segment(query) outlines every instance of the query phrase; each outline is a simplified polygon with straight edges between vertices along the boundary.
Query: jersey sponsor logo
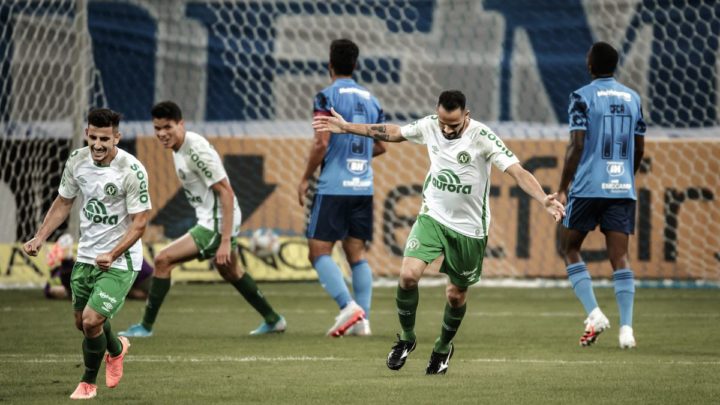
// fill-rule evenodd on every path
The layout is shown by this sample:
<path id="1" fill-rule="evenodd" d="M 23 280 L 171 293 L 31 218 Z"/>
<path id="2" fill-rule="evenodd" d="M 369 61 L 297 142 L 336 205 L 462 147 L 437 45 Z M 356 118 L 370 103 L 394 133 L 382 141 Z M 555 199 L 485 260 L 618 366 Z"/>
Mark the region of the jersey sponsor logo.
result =
<path id="1" fill-rule="evenodd" d="M 625 171 L 625 166 L 623 162 L 607 162 L 606 170 L 609 175 L 615 177 L 623 175 Z"/>
<path id="2" fill-rule="evenodd" d="M 343 88 L 340 88 L 339 91 L 340 94 L 356 94 L 361 97 L 365 99 L 370 99 L 370 95 L 369 91 L 368 91 L 353 87 L 347 87 Z"/>
<path id="3" fill-rule="evenodd" d="M 619 180 L 611 180 L 610 182 L 604 183 L 603 182 L 601 186 L 603 190 L 607 190 L 614 193 L 625 192 L 631 190 L 632 186 L 630 183 L 620 183 Z"/>
<path id="4" fill-rule="evenodd" d="M 87 179 L 86 181 L 85 178 L 81 176 L 78 176 L 77 179 L 78 183 L 83 184 L 83 185 L 87 183 Z"/>
<path id="5" fill-rule="evenodd" d="M 461 164 L 466 164 L 470 163 L 471 159 L 471 157 L 469 153 L 465 151 L 462 151 L 458 153 L 457 158 L 457 162 Z"/>
<path id="6" fill-rule="evenodd" d="M 118 221 L 118 215 L 107 215 L 107 210 L 105 206 L 102 202 L 94 198 L 89 200 L 84 208 L 83 207 L 83 212 L 86 218 L 93 223 L 99 224 L 110 225 L 116 225 Z"/>
<path id="7" fill-rule="evenodd" d="M 347 169 L 351 172 L 357 174 L 361 174 L 367 171 L 368 164 L 367 160 L 361 159 L 347 159 Z"/>
<path id="8" fill-rule="evenodd" d="M 110 311 L 113 309 L 113 304 L 109 302 L 105 301 L 107 302 L 103 302 L 102 306 L 103 306 L 105 310 Z"/>
<path id="9" fill-rule="evenodd" d="M 118 188 L 115 184 L 111 183 L 109 183 L 104 186 L 104 191 L 107 196 L 116 196 L 118 192 Z"/>
<path id="10" fill-rule="evenodd" d="M 452 193 L 464 194 L 467 195 L 472 193 L 472 185 L 462 185 L 460 179 L 451 169 L 442 169 L 437 175 L 432 177 L 431 183 L 433 186 L 441 191 L 446 191 Z"/>
<path id="11" fill-rule="evenodd" d="M 487 137 L 488 140 L 493 141 L 497 147 L 499 147 L 504 154 L 509 157 L 513 157 L 514 155 L 495 134 L 489 131 L 483 129 L 479 132 L 481 136 Z"/>
<path id="12" fill-rule="evenodd" d="M 204 162 L 196 152 L 192 151 L 190 157 L 191 159 L 200 170 L 202 174 L 206 176 L 208 178 L 212 178 L 212 173 L 205 162 Z"/>
<path id="13" fill-rule="evenodd" d="M 600 90 L 596 92 L 596 96 L 599 97 L 619 97 L 623 99 L 624 101 L 629 102 L 631 101 L 631 94 L 627 92 L 620 91 L 614 90 Z"/>
<path id="14" fill-rule="evenodd" d="M 186 176 L 182 169 L 178 169 L 178 176 L 181 180 L 185 180 L 186 178 Z"/>
<path id="15" fill-rule="evenodd" d="M 148 185 L 145 174 L 138 164 L 132 164 L 130 167 L 135 173 L 136 178 L 139 180 L 139 188 L 138 192 L 139 196 L 139 201 L 142 203 L 147 203 L 149 200 Z"/>
<path id="16" fill-rule="evenodd" d="M 342 184 L 344 188 L 345 187 L 354 187 L 352 188 L 361 187 L 369 187 L 373 184 L 371 180 L 361 180 L 361 179 L 357 177 L 353 177 L 352 180 L 344 180 Z"/>

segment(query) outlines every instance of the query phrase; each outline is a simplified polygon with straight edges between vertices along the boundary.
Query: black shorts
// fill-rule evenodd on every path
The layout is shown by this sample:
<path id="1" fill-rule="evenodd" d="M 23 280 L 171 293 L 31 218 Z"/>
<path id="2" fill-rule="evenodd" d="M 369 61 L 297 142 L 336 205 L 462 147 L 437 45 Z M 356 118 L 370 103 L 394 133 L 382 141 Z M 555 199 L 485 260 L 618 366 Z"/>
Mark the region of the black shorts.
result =
<path id="1" fill-rule="evenodd" d="M 307 238 L 333 242 L 351 237 L 366 241 L 372 240 L 373 228 L 373 195 L 362 196 L 328 195 L 315 194 L 308 223 L 306 234 Z"/>
<path id="2" fill-rule="evenodd" d="M 631 199 L 590 198 L 576 197 L 570 197 L 566 206 L 566 215 L 563 221 L 563 225 L 567 228 L 587 232 L 594 230 L 599 223 L 601 231 L 615 231 L 627 234 L 634 234 L 635 222 L 636 201 Z"/>

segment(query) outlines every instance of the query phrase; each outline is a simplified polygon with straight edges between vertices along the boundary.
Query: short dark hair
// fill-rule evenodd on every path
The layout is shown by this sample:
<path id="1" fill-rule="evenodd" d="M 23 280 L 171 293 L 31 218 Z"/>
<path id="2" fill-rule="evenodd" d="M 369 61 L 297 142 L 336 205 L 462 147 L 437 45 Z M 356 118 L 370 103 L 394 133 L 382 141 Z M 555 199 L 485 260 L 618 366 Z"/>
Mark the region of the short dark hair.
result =
<path id="1" fill-rule="evenodd" d="M 588 55 L 588 62 L 591 68 L 591 74 L 598 76 L 611 75 L 615 72 L 619 58 L 618 52 L 616 50 L 613 46 L 605 42 L 597 42 L 592 45 Z"/>
<path id="2" fill-rule="evenodd" d="M 166 119 L 178 122 L 182 121 L 182 112 L 180 108 L 177 104 L 172 101 L 163 101 L 154 105 L 151 110 L 151 115 L 153 119 Z"/>
<path id="3" fill-rule="evenodd" d="M 336 39 L 338 40 L 333 40 L 330 46 L 330 63 L 332 66 L 335 73 L 339 75 L 351 75 L 356 67 L 359 54 L 359 48 L 354 42 L 348 39 Z"/>
<path id="4" fill-rule="evenodd" d="M 89 111 L 88 116 L 88 124 L 99 128 L 113 127 L 113 132 L 117 132 L 121 118 L 121 114 L 107 108 L 94 108 Z"/>
<path id="5" fill-rule="evenodd" d="M 461 91 L 457 90 L 446 90 L 440 94 L 438 102 L 438 106 L 442 106 L 447 112 L 452 111 L 459 108 L 464 110 L 466 106 L 466 97 Z"/>

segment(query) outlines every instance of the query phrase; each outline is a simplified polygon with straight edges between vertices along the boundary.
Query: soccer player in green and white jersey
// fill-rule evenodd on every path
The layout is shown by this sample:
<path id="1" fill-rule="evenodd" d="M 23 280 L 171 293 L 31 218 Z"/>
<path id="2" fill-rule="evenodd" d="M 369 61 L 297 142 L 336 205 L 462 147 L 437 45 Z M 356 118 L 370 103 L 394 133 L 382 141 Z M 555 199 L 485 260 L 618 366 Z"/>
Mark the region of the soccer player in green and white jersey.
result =
<path id="1" fill-rule="evenodd" d="M 176 171 L 190 205 L 195 208 L 198 223 L 185 234 L 160 251 L 155 260 L 155 271 L 143 320 L 119 334 L 123 336 L 149 337 L 161 305 L 170 288 L 170 273 L 176 265 L 195 259 L 214 259 L 214 263 L 221 276 L 235 287 L 238 291 L 265 320 L 260 326 L 252 331 L 251 335 L 284 332 L 286 325 L 285 319 L 275 312 L 256 285 L 251 275 L 243 271 L 238 262 L 236 237 L 239 232 L 241 221 L 240 208 L 219 155 L 203 136 L 185 130 L 181 109 L 175 102 L 165 101 L 154 105 L 151 111 L 156 136 L 165 148 L 172 149 Z"/>
<path id="2" fill-rule="evenodd" d="M 76 327 L 84 333 L 82 348 L 85 368 L 81 381 L 70 398 L 75 399 L 87 399 L 95 397 L 97 392 L 96 378 L 104 355 L 106 362 L 106 385 L 111 388 L 117 387 L 123 373 L 123 360 L 130 344 L 125 337 L 118 338 L 112 332 L 109 320 L 120 310 L 142 264 L 142 244 L 140 239 L 148 222 L 151 205 L 145 168 L 135 157 L 117 147 L 120 138 L 119 127 L 120 115 L 108 109 L 90 110 L 85 136 L 89 146 L 73 151 L 66 163 L 58 194 L 34 238 L 24 244 L 23 249 L 28 255 L 35 256 L 45 241 L 66 219 L 77 196 L 82 197 L 81 230 L 77 259 L 71 278 L 72 301 Z"/>
<path id="3" fill-rule="evenodd" d="M 360 124 L 348 123 L 333 110 L 333 116 L 315 116 L 313 123 L 314 130 L 338 133 L 352 133 L 387 142 L 409 141 L 427 145 L 431 164 L 424 183 L 422 207 L 406 243 L 396 300 L 402 333 L 388 355 L 387 366 L 394 371 L 402 368 L 408 355 L 416 346 L 415 323 L 416 311 L 419 300 L 418 283 L 427 265 L 442 254 L 445 258 L 440 271 L 448 275 L 449 281 L 446 291 L 447 301 L 440 336 L 436 340 L 425 374 L 445 374 L 454 349 L 453 339 L 465 314 L 467 289 L 480 279 L 490 223 L 489 197 L 491 164 L 513 177 L 521 188 L 540 203 L 557 223 L 564 214 L 564 206 L 555 200 L 555 195 L 546 195 L 533 175 L 521 167 L 517 158 L 487 126 L 470 118 L 464 95 L 459 91 L 444 91 L 439 98 L 436 115 L 431 115 L 405 126 L 386 124 Z"/>

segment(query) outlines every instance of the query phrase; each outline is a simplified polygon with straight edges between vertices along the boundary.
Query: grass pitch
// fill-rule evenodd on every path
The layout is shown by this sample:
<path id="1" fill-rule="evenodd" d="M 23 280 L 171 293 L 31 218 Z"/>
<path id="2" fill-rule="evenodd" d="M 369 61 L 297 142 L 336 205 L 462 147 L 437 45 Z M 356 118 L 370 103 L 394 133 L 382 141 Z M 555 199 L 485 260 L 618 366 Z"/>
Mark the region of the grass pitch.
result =
<path id="1" fill-rule="evenodd" d="M 617 347 L 618 317 L 612 289 L 595 289 L 598 299 L 613 325 L 592 348 L 580 348 L 577 343 L 583 327 L 584 314 L 570 289 L 519 289 L 471 288 L 467 314 L 456 338 L 456 351 L 446 376 L 424 376 L 424 369 L 439 331 L 444 303 L 443 288 L 421 288 L 417 321 L 418 345 L 401 372 L 388 371 L 384 361 L 399 329 L 392 288 L 375 288 L 371 321 L 373 337 L 330 339 L 324 336 L 338 311 L 335 305 L 318 284 L 261 284 L 272 304 L 287 318 L 289 328 L 285 334 L 261 337 L 247 335 L 261 320 L 230 285 L 174 285 L 160 313 L 153 338 L 134 339 L 125 364 L 125 375 L 118 389 L 104 387 L 104 365 L 99 376 L 98 403 L 271 403 L 306 404 L 329 403 L 368 404 L 549 403 L 630 403 L 634 404 L 715 403 L 720 397 L 720 290 L 682 290 L 638 289 L 635 306 L 635 333 L 639 348 L 623 352 Z M 74 329 L 70 301 L 48 301 L 37 291 L 0 291 L 0 403 L 65 403 L 82 375 L 81 333 Z M 145 303 L 130 300 L 112 322 L 116 332 L 139 320 Z"/>

